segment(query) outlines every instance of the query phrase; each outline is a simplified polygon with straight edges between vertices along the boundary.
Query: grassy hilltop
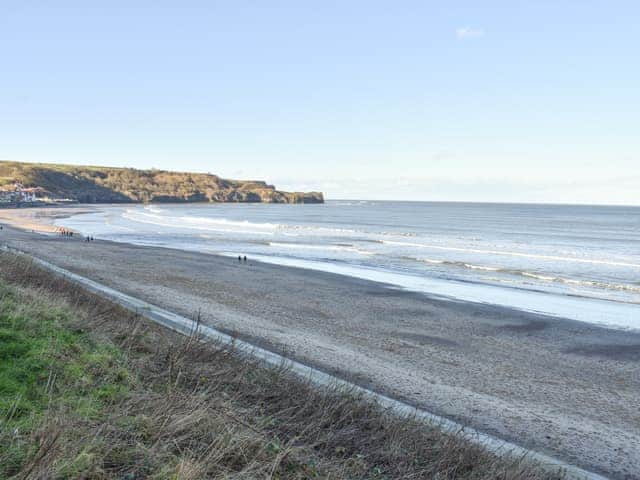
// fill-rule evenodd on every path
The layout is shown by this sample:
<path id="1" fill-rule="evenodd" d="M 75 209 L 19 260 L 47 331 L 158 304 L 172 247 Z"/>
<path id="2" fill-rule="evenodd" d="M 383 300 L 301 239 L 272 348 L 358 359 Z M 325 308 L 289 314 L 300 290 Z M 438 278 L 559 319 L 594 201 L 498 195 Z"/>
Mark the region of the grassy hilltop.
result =
<path id="1" fill-rule="evenodd" d="M 177 172 L 158 170 L 139 170 L 131 168 L 118 168 L 83 166 L 27 163 L 4 161 L 0 161 L 0 189 L 11 187 L 17 182 L 26 187 L 40 187 L 48 192 L 52 198 L 63 198 L 75 200 L 82 203 L 172 202 L 255 202 L 278 203 L 323 203 L 323 195 L 319 192 L 282 192 L 261 181 L 241 181 L 224 179 L 212 174 Z"/>

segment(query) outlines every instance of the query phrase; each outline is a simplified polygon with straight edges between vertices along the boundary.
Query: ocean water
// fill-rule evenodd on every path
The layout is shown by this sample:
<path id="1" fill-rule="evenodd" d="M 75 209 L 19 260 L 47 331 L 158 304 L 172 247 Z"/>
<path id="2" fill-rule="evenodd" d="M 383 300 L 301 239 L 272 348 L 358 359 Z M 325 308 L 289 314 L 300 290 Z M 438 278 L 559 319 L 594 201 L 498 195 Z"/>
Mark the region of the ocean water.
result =
<path id="1" fill-rule="evenodd" d="M 384 282 L 397 287 L 449 298 L 501 305 L 620 328 L 640 329 L 640 207 L 357 201 L 330 201 L 322 205 L 221 204 L 169 204 L 97 207 L 97 212 L 60 219 L 56 223 L 102 239 L 236 256 L 244 255 L 261 261 L 321 270 Z"/>

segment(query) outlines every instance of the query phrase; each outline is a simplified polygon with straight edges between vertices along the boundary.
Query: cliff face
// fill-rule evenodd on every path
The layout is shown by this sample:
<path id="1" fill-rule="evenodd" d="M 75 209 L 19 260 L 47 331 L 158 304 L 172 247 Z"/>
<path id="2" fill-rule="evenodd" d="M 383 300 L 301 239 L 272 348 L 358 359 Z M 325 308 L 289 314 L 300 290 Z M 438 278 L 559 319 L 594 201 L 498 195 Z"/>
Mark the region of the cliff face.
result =
<path id="1" fill-rule="evenodd" d="M 211 174 L 188 173 L 157 170 L 140 170 L 125 168 L 91 167 L 66 165 L 34 164 L 0 161 L 0 188 L 11 188 L 16 182 L 26 187 L 40 187 L 48 192 L 51 198 L 69 199 L 84 203 L 170 202 L 255 202 L 278 203 L 324 203 L 323 194 L 319 192 L 285 192 L 276 190 L 274 186 L 261 181 L 245 181 L 227 180 Z"/>

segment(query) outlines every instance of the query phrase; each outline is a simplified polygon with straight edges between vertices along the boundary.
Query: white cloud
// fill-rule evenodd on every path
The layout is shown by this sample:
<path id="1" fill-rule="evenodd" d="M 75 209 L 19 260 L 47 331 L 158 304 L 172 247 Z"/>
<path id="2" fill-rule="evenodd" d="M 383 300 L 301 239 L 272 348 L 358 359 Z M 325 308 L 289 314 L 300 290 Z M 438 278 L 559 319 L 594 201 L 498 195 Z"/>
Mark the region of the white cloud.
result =
<path id="1" fill-rule="evenodd" d="M 458 39 L 463 40 L 482 37 L 484 36 L 484 30 L 475 28 L 467 27 L 460 27 L 455 30 L 456 36 Z"/>

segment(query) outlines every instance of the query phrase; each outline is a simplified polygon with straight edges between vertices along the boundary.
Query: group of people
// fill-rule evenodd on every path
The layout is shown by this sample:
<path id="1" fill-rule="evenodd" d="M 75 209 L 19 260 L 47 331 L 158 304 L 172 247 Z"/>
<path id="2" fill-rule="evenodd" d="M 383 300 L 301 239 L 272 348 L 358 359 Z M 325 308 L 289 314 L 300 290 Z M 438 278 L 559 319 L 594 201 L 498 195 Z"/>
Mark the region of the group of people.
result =
<path id="1" fill-rule="evenodd" d="M 69 237 L 73 237 L 74 235 L 74 231 L 62 228 L 58 230 L 58 233 L 62 236 Z M 94 237 L 92 236 L 85 236 L 84 242 L 92 242 L 94 241 Z"/>
<path id="2" fill-rule="evenodd" d="M 243 257 L 239 255 L 238 258 L 238 262 L 240 263 L 244 261 L 245 264 L 247 261 L 247 257 L 245 256 Z"/>

